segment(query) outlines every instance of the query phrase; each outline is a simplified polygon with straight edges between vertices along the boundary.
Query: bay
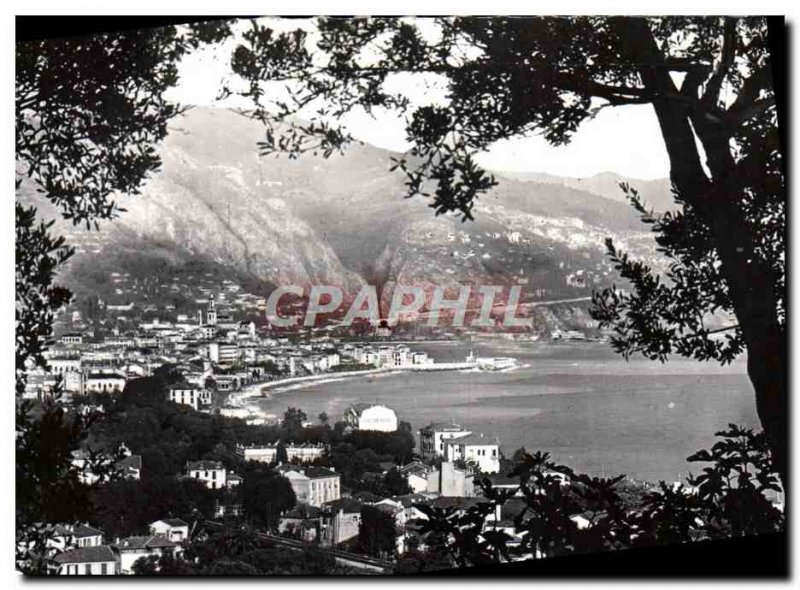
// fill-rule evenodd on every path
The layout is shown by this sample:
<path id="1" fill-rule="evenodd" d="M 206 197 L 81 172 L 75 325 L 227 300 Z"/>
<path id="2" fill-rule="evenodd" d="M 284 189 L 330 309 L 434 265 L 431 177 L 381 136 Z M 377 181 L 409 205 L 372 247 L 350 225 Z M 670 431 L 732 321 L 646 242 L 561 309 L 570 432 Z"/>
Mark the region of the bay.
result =
<path id="1" fill-rule="evenodd" d="M 727 367 L 677 358 L 663 364 L 638 357 L 625 362 L 604 343 L 524 343 L 499 341 L 472 345 L 458 342 L 414 344 L 410 348 L 427 352 L 438 362 L 462 360 L 472 349 L 477 356 L 511 356 L 518 360 L 520 367 L 506 372 L 447 371 L 419 373 L 409 372 L 349 378 L 269 391 L 270 396 L 257 403 L 267 413 L 281 415 L 288 406 L 300 407 L 313 420 L 324 410 L 333 421 L 340 420 L 347 407 L 358 402 L 382 403 L 394 409 L 401 420 L 409 421 L 415 431 L 433 421 L 454 421 L 477 433 L 497 437 L 506 456 L 519 447 L 550 452 L 555 459 L 587 474 L 610 476 L 623 473 L 637 479 L 649 481 L 675 481 L 700 470 L 700 465 L 686 463 L 686 457 L 700 448 L 707 448 L 715 441 L 714 433 L 732 423 L 759 428 L 752 389 L 747 376 L 744 358 Z"/>

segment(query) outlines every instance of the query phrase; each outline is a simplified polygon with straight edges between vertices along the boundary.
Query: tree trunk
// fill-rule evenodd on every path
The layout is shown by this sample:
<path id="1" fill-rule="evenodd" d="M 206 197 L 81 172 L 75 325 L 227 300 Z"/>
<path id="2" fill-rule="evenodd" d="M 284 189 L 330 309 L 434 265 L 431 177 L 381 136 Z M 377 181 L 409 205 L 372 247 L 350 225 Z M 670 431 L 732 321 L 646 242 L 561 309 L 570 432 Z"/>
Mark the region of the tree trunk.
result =
<path id="1" fill-rule="evenodd" d="M 787 345 L 785 331 L 778 320 L 777 305 L 778 300 L 772 271 L 755 250 L 756 240 L 754 228 L 747 222 L 741 209 L 742 187 L 738 186 L 735 173 L 736 164 L 728 147 L 729 131 L 709 122 L 687 103 L 667 98 L 679 94 L 666 70 L 643 64 L 639 69 L 643 84 L 655 97 L 652 102 L 662 132 L 670 162 L 670 179 L 683 200 L 704 219 L 712 234 L 730 296 L 748 354 L 748 375 L 754 388 L 757 412 L 771 449 L 774 464 L 786 491 L 788 463 Z M 626 47 L 641 64 L 658 63 L 662 58 L 648 25 L 643 18 L 616 20 L 616 25 L 626 41 Z M 703 169 L 695 141 L 696 132 L 706 153 L 711 179 Z"/>
<path id="2" fill-rule="evenodd" d="M 710 208 L 707 214 L 717 252 L 722 263 L 721 271 L 726 281 L 748 354 L 748 375 L 755 390 L 756 408 L 763 428 L 769 440 L 774 464 L 786 489 L 788 462 L 788 393 L 786 389 L 787 353 L 785 332 L 778 319 L 778 299 L 772 270 L 756 251 L 757 236 L 753 227 L 744 217 L 741 208 L 744 191 L 736 179 L 736 165 L 728 146 L 729 135 L 717 126 L 705 122 L 699 117 L 694 117 L 695 127 L 708 155 L 708 164 L 714 180 L 708 200 Z"/>
<path id="3" fill-rule="evenodd" d="M 774 463 L 786 491 L 788 484 L 788 465 L 789 443 L 788 420 L 788 403 L 786 375 L 788 367 L 786 361 L 786 337 L 780 330 L 761 330 L 748 345 L 748 374 L 755 390 L 757 411 L 762 425 L 769 440 Z"/>

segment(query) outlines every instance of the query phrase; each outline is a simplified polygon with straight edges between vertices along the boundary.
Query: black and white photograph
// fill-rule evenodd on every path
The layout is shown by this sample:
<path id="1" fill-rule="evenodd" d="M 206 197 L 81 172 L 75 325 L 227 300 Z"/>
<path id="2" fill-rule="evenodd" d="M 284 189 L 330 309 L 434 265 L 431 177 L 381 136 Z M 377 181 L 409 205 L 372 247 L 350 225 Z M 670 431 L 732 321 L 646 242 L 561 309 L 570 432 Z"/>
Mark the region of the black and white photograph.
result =
<path id="1" fill-rule="evenodd" d="M 264 4 L 265 16 L 21 16 L 14 19 L 15 253 L 15 467 L 13 571 L 24 580 L 51 576 L 170 577 L 322 577 L 378 576 L 641 577 L 785 578 L 789 573 L 787 504 L 791 470 L 787 290 L 788 31 L 784 16 L 755 14 L 663 15 L 605 14 L 561 15 L 557 4 L 527 7 L 544 14 L 462 14 L 439 4 L 440 15 L 416 14 L 398 3 L 391 14 L 281 14 L 281 6 Z"/>

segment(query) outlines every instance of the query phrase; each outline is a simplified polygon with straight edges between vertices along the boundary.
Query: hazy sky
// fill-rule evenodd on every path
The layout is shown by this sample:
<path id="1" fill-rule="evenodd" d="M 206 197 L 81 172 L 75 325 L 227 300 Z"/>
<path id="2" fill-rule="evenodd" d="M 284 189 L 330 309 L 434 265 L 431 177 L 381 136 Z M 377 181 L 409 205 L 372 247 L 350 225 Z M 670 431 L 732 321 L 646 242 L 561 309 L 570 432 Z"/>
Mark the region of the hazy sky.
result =
<path id="1" fill-rule="evenodd" d="M 609 171 L 635 178 L 648 179 L 667 177 L 669 172 L 667 155 L 655 115 L 650 105 L 632 105 L 622 107 L 602 109 L 595 118 L 584 123 L 567 146 L 552 147 L 540 137 L 517 138 L 498 142 L 478 158 L 480 164 L 490 169 L 520 172 L 543 172 L 562 176 L 583 177 Z M 172 92 L 172 98 L 186 104 L 213 105 L 222 80 L 229 74 L 229 57 L 236 42 L 232 40 L 223 46 L 198 52 L 187 57 L 181 67 L 181 82 Z M 388 112 L 372 117 L 360 112 L 346 118 L 346 127 L 355 137 L 377 146 L 397 151 L 406 149 L 403 115 Z M 430 97 L 443 95 L 443 90 L 432 80 L 413 82 L 411 76 L 395 82 L 416 97 L 421 102 Z M 294 20 L 289 23 L 296 27 L 300 21 Z M 236 102 L 229 102 L 227 106 L 236 106 Z"/>

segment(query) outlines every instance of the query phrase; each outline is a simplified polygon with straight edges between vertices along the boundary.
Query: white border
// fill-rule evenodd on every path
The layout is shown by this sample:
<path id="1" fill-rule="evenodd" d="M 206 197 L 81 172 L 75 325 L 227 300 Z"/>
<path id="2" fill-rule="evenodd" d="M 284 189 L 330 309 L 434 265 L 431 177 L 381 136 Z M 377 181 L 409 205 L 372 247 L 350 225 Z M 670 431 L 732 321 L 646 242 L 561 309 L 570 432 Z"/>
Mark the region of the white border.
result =
<path id="1" fill-rule="evenodd" d="M 627 0 L 607 0 L 601 3 L 582 0 L 562 0 L 558 2 L 544 2 L 500 0 L 487 1 L 463 0 L 448 2 L 433 0 L 409 0 L 395 4 L 380 4 L 374 1 L 358 0 L 330 2 L 303 0 L 288 2 L 256 2 L 249 0 L 227 0 L 223 2 L 200 0 L 183 3 L 168 3 L 161 0 L 141 0 L 137 2 L 120 2 L 36 0 L 14 1 L 3 4 L 3 18 L 0 36 L 4 40 L 2 56 L 4 114 L 2 132 L 5 146 L 3 184 L 10 192 L 13 187 L 13 128 L 14 14 L 103 15 L 242 14 L 309 15 L 321 14 L 422 15 L 452 14 L 785 14 L 789 23 L 790 64 L 797 64 L 796 45 L 792 38 L 796 33 L 798 3 L 778 0 L 709 2 L 681 0 L 647 2 Z M 6 211 L 0 218 L 0 234 L 6 242 L 0 252 L 3 282 L 2 301 L 2 343 L 6 401 L 3 405 L 0 452 L 2 471 L 9 481 L 14 473 L 13 428 L 13 354 L 12 333 L 13 285 L 11 280 L 13 264 L 13 205 L 9 194 L 4 200 Z M 21 586 L 26 582 L 13 570 L 14 492 L 10 481 L 5 486 L 1 517 L 4 533 L 0 547 L 0 574 L 11 587 Z M 555 587 L 556 582 L 532 579 L 508 581 L 479 579 L 473 580 L 453 578 L 438 580 L 391 579 L 393 586 L 424 588 L 461 585 L 468 581 L 480 585 L 492 585 L 496 582 L 511 586 Z M 267 580 L 204 580 L 199 583 L 216 587 L 233 584 L 268 584 L 272 586 L 317 587 L 321 584 L 365 583 L 372 584 L 376 579 L 299 580 L 271 578 Z M 148 588 L 163 588 L 180 582 L 171 579 L 162 581 L 155 579 L 140 581 Z M 793 425 L 797 428 L 799 398 L 793 402 Z M 795 171 L 797 144 L 791 144 L 793 157 L 789 169 Z M 794 472 L 795 492 L 798 484 L 797 456 L 795 452 Z M 792 113 L 791 137 L 796 137 L 796 115 Z M 600 587 L 617 587 L 617 581 L 592 584 Z M 789 96 L 796 98 L 790 69 Z M 791 227 L 798 228 L 795 204 Z M 584 587 L 582 583 L 567 583 L 558 587 Z M 798 552 L 796 539 L 790 546 L 795 557 Z M 699 587 L 699 583 L 680 583 L 684 587 Z M 798 252 L 792 250 L 791 254 L 796 262 Z M 654 583 L 646 585 L 664 586 L 673 584 Z M 728 587 L 727 582 L 710 584 Z M 790 276 L 798 269 L 793 263 Z M 793 188 L 798 182 L 792 174 Z M 793 296 L 791 310 L 798 298 Z M 99 580 L 91 580 L 96 588 Z"/>

